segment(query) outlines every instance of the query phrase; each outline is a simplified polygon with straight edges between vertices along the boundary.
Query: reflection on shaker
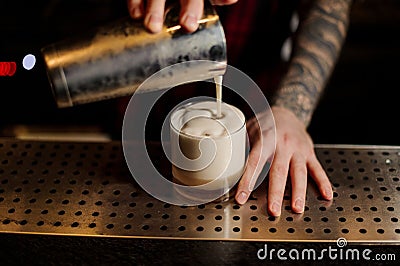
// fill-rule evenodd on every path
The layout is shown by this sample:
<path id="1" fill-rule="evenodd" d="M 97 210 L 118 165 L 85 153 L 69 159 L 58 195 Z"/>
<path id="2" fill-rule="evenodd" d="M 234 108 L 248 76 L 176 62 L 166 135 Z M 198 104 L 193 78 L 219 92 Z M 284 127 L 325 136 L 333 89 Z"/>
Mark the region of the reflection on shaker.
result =
<path id="1" fill-rule="evenodd" d="M 184 83 L 212 78 L 216 76 L 223 75 L 226 69 L 226 46 L 224 32 L 218 16 L 211 4 L 205 1 L 204 13 L 198 30 L 191 34 L 185 33 L 178 24 L 179 4 L 166 9 L 164 27 L 161 33 L 155 34 L 150 33 L 143 27 L 143 22 L 125 18 L 97 29 L 79 38 L 65 40 L 46 46 L 42 50 L 48 76 L 58 107 L 65 107 L 133 94 L 146 79 L 163 68 L 176 64 L 180 67 L 171 68 L 167 75 L 159 76 L 146 85 L 145 91 L 167 88 Z M 202 60 L 200 65 L 193 64 L 194 60 Z M 185 62 L 188 64 L 178 64 Z"/>

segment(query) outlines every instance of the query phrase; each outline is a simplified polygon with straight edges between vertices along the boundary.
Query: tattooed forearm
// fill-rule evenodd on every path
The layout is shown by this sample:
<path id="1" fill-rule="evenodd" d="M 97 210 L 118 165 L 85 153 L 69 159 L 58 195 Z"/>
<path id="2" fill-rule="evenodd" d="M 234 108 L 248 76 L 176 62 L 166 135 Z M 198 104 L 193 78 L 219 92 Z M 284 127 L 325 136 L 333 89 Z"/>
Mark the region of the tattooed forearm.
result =
<path id="1" fill-rule="evenodd" d="M 307 126 L 311 120 L 312 114 L 317 104 L 321 94 L 332 72 L 346 36 L 349 20 L 349 15 L 351 4 L 351 0 L 315 0 L 312 5 L 311 9 L 307 16 L 300 25 L 298 34 L 295 40 L 293 56 L 289 66 L 288 71 L 282 81 L 273 101 L 273 105 L 285 107 L 295 113 L 298 118 Z"/>

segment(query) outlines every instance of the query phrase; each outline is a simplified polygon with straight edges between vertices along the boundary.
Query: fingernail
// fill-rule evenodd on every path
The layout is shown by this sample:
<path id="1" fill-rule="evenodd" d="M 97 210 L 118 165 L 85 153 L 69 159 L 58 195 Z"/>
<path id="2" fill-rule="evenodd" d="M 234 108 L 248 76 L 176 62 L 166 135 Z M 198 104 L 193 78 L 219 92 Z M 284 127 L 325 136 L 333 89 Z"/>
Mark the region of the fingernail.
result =
<path id="1" fill-rule="evenodd" d="M 325 189 L 325 196 L 327 199 L 331 199 L 333 198 L 333 194 L 332 189 L 333 188 L 329 187 Z"/>
<path id="2" fill-rule="evenodd" d="M 280 203 L 279 205 L 277 202 L 273 202 L 271 208 L 272 211 L 275 215 L 279 216 L 281 211 Z"/>
<path id="3" fill-rule="evenodd" d="M 192 15 L 187 15 L 183 23 L 187 29 L 191 31 L 195 31 L 197 29 L 198 25 L 198 23 L 196 17 Z"/>
<path id="4" fill-rule="evenodd" d="M 152 14 L 149 19 L 147 24 L 149 29 L 153 32 L 157 32 L 161 31 L 162 27 L 163 20 L 162 19 L 160 16 Z"/>
<path id="5" fill-rule="evenodd" d="M 239 204 L 244 204 L 246 201 L 248 197 L 247 198 L 247 193 L 243 192 L 242 192 L 238 195 L 237 200 Z"/>
<path id="6" fill-rule="evenodd" d="M 304 208 L 304 201 L 301 199 L 297 199 L 295 202 L 295 206 L 298 211 L 303 212 Z"/>

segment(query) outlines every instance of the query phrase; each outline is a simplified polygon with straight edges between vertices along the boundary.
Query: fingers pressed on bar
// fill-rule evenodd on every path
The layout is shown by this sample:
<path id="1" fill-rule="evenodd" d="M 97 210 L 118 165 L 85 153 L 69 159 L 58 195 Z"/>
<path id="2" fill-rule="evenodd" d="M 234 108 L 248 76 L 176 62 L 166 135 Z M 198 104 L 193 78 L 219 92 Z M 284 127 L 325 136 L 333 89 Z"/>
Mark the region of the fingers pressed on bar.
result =
<path id="1" fill-rule="evenodd" d="M 254 188 L 257 182 L 261 176 L 260 176 L 268 160 L 271 160 L 273 157 L 275 149 L 275 145 L 270 145 L 270 143 L 265 140 L 268 139 L 268 134 L 267 130 L 262 136 L 259 129 L 253 129 L 255 132 L 249 133 L 250 141 L 252 145 L 247 161 L 246 167 L 241 179 L 238 185 L 236 196 L 236 201 L 240 204 L 244 204 L 247 200 Z"/>
<path id="2" fill-rule="evenodd" d="M 268 206 L 268 210 L 271 215 L 276 216 L 280 216 L 282 203 L 283 198 L 289 169 L 290 154 L 284 153 L 277 151 L 270 169 L 269 177 L 268 200 L 267 202 Z"/>
<path id="3" fill-rule="evenodd" d="M 316 183 L 316 184 L 320 191 L 322 196 L 323 197 L 327 200 L 332 200 L 333 198 L 333 192 L 331 183 L 325 171 L 316 157 L 315 156 L 309 160 L 308 164 L 308 168 L 311 176 Z"/>
<path id="4" fill-rule="evenodd" d="M 260 164 L 262 163 L 260 159 L 261 151 L 261 145 L 258 141 L 254 146 L 252 150 L 250 151 L 248 159 L 245 170 L 240 181 L 238 185 L 237 191 L 235 199 L 239 204 L 243 204 L 247 201 L 254 186 L 254 179 L 257 179 L 259 173 L 258 169 Z"/>
<path id="5" fill-rule="evenodd" d="M 293 212 L 300 213 L 304 212 L 305 198 L 307 186 L 307 167 L 305 157 L 300 154 L 294 153 L 291 159 L 290 166 L 290 172 L 292 187 L 292 204 L 291 202 Z"/>

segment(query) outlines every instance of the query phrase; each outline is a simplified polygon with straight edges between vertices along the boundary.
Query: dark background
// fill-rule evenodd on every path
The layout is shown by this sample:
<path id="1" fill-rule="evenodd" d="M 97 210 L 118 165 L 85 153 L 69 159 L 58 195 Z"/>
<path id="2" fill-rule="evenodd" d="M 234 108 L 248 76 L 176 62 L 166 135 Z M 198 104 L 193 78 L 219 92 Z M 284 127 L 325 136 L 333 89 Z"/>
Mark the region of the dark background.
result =
<path id="1" fill-rule="evenodd" d="M 121 113 L 119 106 L 120 101 L 116 99 L 59 110 L 55 105 L 39 53 L 40 48 L 47 44 L 93 27 L 127 14 L 124 0 L 93 0 L 71 1 L 52 0 L 44 1 L 9 1 L 0 1 L 0 61 L 14 61 L 18 63 L 17 73 L 12 77 L 0 77 L 0 135 L 9 136 L 13 134 L 9 129 L 16 125 L 39 126 L 52 126 L 61 131 L 74 126 L 83 130 L 93 125 L 98 126 L 102 132 L 107 132 L 114 138 L 119 138 Z M 333 143 L 388 145 L 400 145 L 397 130 L 399 113 L 398 86 L 400 50 L 400 0 L 366 0 L 356 1 L 352 10 L 350 27 L 348 37 L 335 70 L 309 128 L 310 133 L 316 143 Z M 159 263 L 166 265 L 184 265 L 201 264 L 206 258 L 218 265 L 242 265 L 246 263 L 258 263 L 255 254 L 265 243 L 249 242 L 176 241 L 141 239 L 115 239 L 2 234 L 0 244 L 1 264 L 12 265 L 148 265 Z M 32 71 L 25 71 L 20 63 L 24 55 L 30 53 L 37 55 L 38 63 Z M 274 248 L 297 248 L 299 243 L 275 243 Z M 397 253 L 398 247 L 387 247 L 380 244 L 381 253 Z M 327 247 L 326 243 L 312 243 L 303 247 L 310 248 Z M 263 261 L 262 264 L 285 264 L 281 261 Z M 380 251 L 371 247 L 376 254 Z"/>
<path id="2" fill-rule="evenodd" d="M 60 130 L 73 126 L 84 129 L 94 125 L 102 131 L 110 134 L 113 139 L 120 139 L 120 127 L 124 109 L 120 106 L 121 99 L 115 99 L 63 109 L 58 109 L 55 104 L 40 56 L 40 48 L 50 43 L 92 28 L 127 14 L 125 1 L 94 0 L 74 1 L 50 0 L 46 1 L 1 1 L 0 6 L 0 61 L 17 61 L 17 73 L 12 77 L 0 77 L 0 135 L 9 136 L 13 134 L 9 129 L 16 125 L 51 126 Z M 310 133 L 316 143 L 331 144 L 355 144 L 400 145 L 395 128 L 398 120 L 398 65 L 400 54 L 399 30 L 400 26 L 400 2 L 393 0 L 358 0 L 353 6 L 351 14 L 351 22 L 346 42 L 337 65 L 319 105 L 309 128 Z M 29 53 L 35 54 L 38 61 L 34 69 L 30 71 L 23 69 L 21 64 L 23 56 Z"/>
<path id="3" fill-rule="evenodd" d="M 400 140 L 396 130 L 399 120 L 399 74 L 398 76 L 400 53 L 400 41 L 398 37 L 400 32 L 400 1 L 376 0 L 367 0 L 363 1 L 356 1 L 352 9 L 350 26 L 347 39 L 339 61 L 322 100 L 316 112 L 309 130 L 316 143 L 338 143 L 361 144 L 400 145 Z"/>

